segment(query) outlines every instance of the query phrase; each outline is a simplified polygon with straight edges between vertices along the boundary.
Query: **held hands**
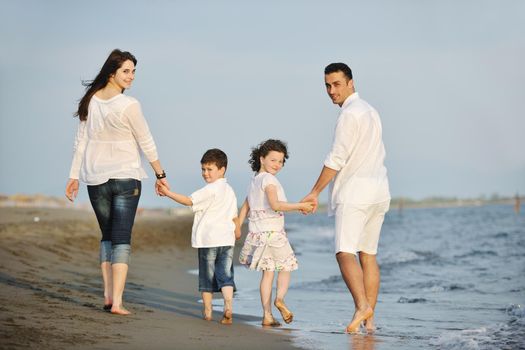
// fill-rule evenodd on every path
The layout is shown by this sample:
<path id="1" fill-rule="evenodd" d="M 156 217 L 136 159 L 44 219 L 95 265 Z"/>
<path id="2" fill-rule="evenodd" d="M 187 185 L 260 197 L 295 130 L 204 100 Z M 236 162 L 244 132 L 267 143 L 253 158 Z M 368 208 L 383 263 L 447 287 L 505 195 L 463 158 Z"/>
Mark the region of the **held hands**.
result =
<path id="1" fill-rule="evenodd" d="M 162 180 L 157 180 L 155 185 L 156 193 L 160 196 L 168 196 L 170 192 L 169 185 L 167 187 L 167 180 L 165 185 L 164 183 L 165 182 L 161 181 L 166 179 L 160 179 Z"/>
<path id="2" fill-rule="evenodd" d="M 241 226 L 240 221 L 238 217 L 237 217 L 233 219 L 233 221 L 235 224 L 235 236 L 236 240 L 240 239 L 241 237 L 242 232 L 241 231 Z"/>
<path id="3" fill-rule="evenodd" d="M 155 183 L 155 191 L 157 195 L 162 196 L 166 196 L 168 191 L 170 191 L 170 187 L 168 182 L 166 178 L 161 178 L 163 179 L 157 179 Z M 161 192 L 160 188 L 164 188 L 163 191 L 164 192 Z"/>
<path id="4" fill-rule="evenodd" d="M 314 193 L 310 193 L 300 201 L 302 202 L 300 203 L 308 203 L 312 205 L 311 210 L 307 211 L 308 210 L 301 210 L 301 213 L 305 215 L 311 213 L 315 213 L 318 207 L 318 195 L 317 195 Z"/>
<path id="5" fill-rule="evenodd" d="M 314 202 L 300 202 L 300 207 L 299 211 L 305 215 L 310 213 L 313 212 L 313 211 L 315 207 L 316 206 Z"/>
<path id="6" fill-rule="evenodd" d="M 67 183 L 66 186 L 65 192 L 65 196 L 72 202 L 74 201 L 78 194 L 79 188 L 79 183 L 78 179 L 72 179 L 70 178 Z"/>

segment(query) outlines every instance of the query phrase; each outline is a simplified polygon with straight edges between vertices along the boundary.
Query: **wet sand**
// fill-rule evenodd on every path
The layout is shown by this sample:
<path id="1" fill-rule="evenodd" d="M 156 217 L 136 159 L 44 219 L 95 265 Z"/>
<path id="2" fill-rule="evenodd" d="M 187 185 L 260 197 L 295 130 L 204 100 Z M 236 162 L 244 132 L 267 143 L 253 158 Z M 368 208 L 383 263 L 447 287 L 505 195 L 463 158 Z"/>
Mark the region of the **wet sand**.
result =
<path id="1" fill-rule="evenodd" d="M 137 218 L 133 234 L 131 263 L 124 297 L 125 305 L 134 315 L 123 317 L 102 311 L 103 293 L 98 261 L 99 230 L 93 213 L 87 210 L 36 208 L 0 208 L 0 349 L 181 349 L 294 349 L 288 331 L 257 328 L 242 322 L 255 320 L 252 316 L 236 314 L 234 301 L 234 324 L 230 326 L 219 325 L 221 314 L 214 311 L 213 321 L 207 322 L 201 319 L 197 276 L 187 274 L 188 270 L 197 268 L 196 250 L 190 247 L 191 216 L 141 215 Z"/>

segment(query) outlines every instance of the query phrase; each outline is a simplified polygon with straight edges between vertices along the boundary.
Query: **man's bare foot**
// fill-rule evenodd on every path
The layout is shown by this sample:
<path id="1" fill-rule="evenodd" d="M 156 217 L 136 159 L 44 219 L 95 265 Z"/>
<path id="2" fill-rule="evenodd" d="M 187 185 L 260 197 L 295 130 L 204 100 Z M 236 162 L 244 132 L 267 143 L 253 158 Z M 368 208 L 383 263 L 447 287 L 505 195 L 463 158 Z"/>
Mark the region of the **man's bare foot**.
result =
<path id="1" fill-rule="evenodd" d="M 269 315 L 271 316 L 264 316 L 262 322 L 262 326 L 269 327 L 278 327 L 282 325 L 272 317 L 274 316 Z"/>
<path id="2" fill-rule="evenodd" d="M 131 314 L 131 312 L 127 310 L 123 307 L 119 307 L 115 305 L 113 305 L 110 312 L 113 314 L 118 315 L 126 316 Z"/>
<path id="3" fill-rule="evenodd" d="M 368 333 L 372 333 L 376 331 L 375 323 L 374 320 L 374 316 L 371 317 L 364 321 L 365 326 Z"/>
<path id="4" fill-rule="evenodd" d="M 293 313 L 288 309 L 283 300 L 279 299 L 275 299 L 274 304 L 281 314 L 283 319 L 285 323 L 290 324 L 293 320 Z"/>
<path id="5" fill-rule="evenodd" d="M 348 325 L 345 330 L 346 333 L 356 333 L 359 331 L 360 323 L 368 319 L 373 316 L 374 312 L 372 308 L 369 305 L 366 309 L 362 310 L 357 309 L 352 320 Z"/>
<path id="6" fill-rule="evenodd" d="M 224 325 L 230 325 L 233 323 L 233 319 L 232 312 L 231 310 L 225 310 L 223 314 L 223 317 L 219 322 Z"/>

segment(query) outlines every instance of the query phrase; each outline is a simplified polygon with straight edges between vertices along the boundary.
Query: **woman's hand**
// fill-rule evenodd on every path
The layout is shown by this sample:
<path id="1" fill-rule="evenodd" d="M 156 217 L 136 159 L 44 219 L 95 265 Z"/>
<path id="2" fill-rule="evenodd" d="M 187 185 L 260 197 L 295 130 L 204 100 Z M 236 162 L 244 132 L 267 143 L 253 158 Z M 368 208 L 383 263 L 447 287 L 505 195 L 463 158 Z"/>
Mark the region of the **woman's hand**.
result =
<path id="1" fill-rule="evenodd" d="M 161 178 L 163 179 L 157 179 L 155 183 L 155 191 L 157 195 L 161 196 L 165 196 L 165 195 L 162 191 L 161 193 L 161 188 L 162 186 L 166 188 L 169 192 L 170 188 L 169 184 L 166 178 Z"/>
<path id="2" fill-rule="evenodd" d="M 78 194 L 79 187 L 79 183 L 78 179 L 72 179 L 70 178 L 67 183 L 66 185 L 65 194 L 68 199 L 72 202 L 74 201 Z"/>

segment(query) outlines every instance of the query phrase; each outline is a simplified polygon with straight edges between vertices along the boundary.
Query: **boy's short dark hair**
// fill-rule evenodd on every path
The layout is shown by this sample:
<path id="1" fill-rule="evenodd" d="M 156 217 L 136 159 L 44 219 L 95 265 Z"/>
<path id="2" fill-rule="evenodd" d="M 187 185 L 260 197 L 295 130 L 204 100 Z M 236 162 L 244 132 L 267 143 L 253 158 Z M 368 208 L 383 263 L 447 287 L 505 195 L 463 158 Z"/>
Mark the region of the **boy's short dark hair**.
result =
<path id="1" fill-rule="evenodd" d="M 212 163 L 216 165 L 218 169 L 220 169 L 224 167 L 226 170 L 228 162 L 227 156 L 222 150 L 215 148 L 206 151 L 202 157 L 200 163 L 203 164 L 207 164 Z"/>
<path id="2" fill-rule="evenodd" d="M 337 72 L 341 72 L 349 79 L 347 80 L 352 80 L 353 78 L 352 72 L 349 66 L 344 63 L 332 63 L 327 66 L 326 66 L 324 71 L 325 75 Z"/>

